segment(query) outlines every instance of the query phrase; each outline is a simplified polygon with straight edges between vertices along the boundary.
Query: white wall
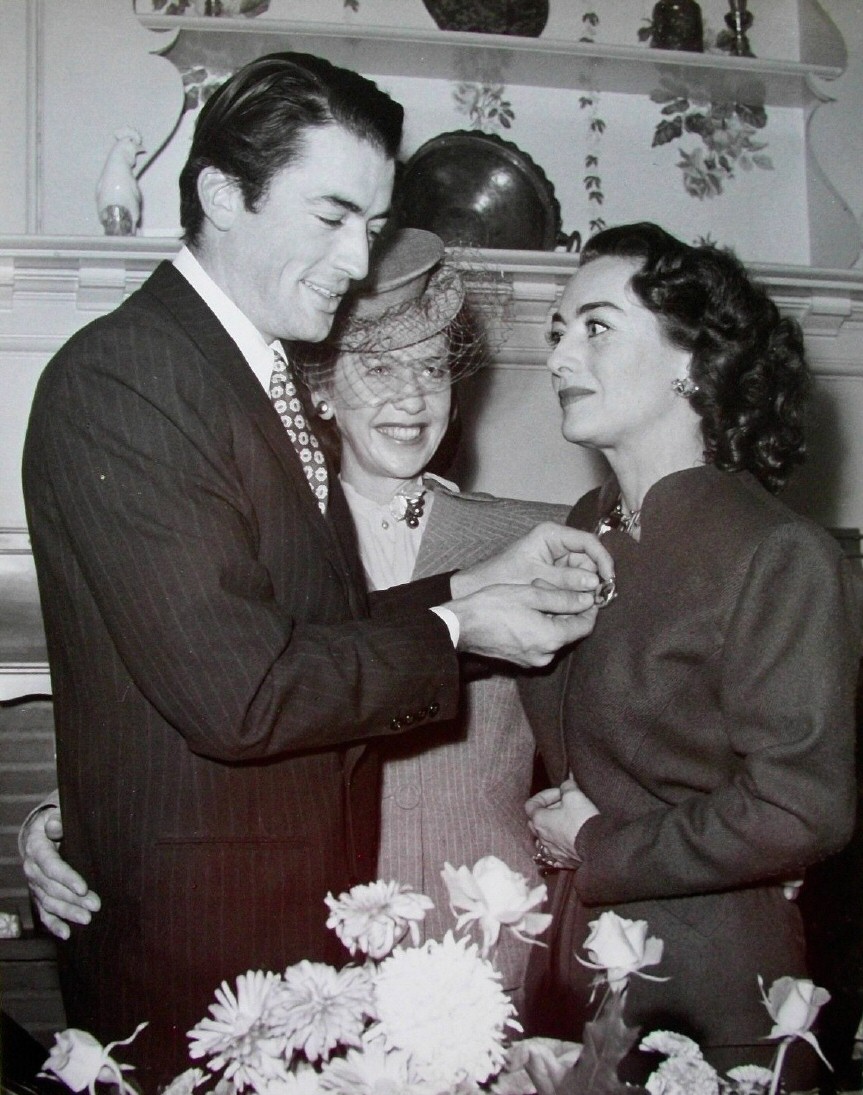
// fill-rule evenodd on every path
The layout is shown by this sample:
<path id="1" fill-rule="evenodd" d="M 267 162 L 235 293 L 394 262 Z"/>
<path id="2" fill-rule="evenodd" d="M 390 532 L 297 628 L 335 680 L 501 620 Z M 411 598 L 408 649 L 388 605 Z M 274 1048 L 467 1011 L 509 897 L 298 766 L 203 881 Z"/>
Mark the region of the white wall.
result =
<path id="1" fill-rule="evenodd" d="M 169 252 L 178 229 L 176 181 L 190 138 L 193 114 L 182 114 L 182 81 L 171 59 L 183 43 L 161 56 L 174 36 L 144 29 L 125 0 L 0 0 L 0 90 L 4 107 L 0 153 L 0 232 L 80 237 L 81 245 L 100 242 L 93 191 L 115 128 L 125 123 L 138 127 L 151 154 L 163 147 L 141 178 L 145 209 L 138 249 L 151 239 L 154 252 Z M 644 217 L 659 220 L 688 240 L 703 234 L 736 247 L 745 260 L 804 270 L 808 266 L 860 265 L 860 224 L 863 219 L 863 124 L 863 5 L 846 0 L 760 0 L 751 41 L 758 55 L 793 60 L 801 55 L 799 10 L 806 12 L 807 49 L 834 63 L 840 55 L 837 26 L 849 51 L 843 76 L 817 88 L 826 101 L 803 108 L 770 108 L 767 131 L 775 170 L 740 173 L 721 196 L 702 202 L 684 194 L 675 147 L 649 148 L 659 109 L 645 97 L 602 92 L 599 107 L 608 127 L 598 146 L 605 197 L 601 213 L 609 223 Z M 465 393 L 466 442 L 459 469 L 465 485 L 525 497 L 572 500 L 597 477 L 596 464 L 563 442 L 542 361 L 542 342 L 532 332 L 496 369 L 475 380 Z M 863 410 L 861 288 L 843 283 L 835 299 L 822 286 L 816 303 L 789 298 L 789 310 L 813 310 L 808 335 L 819 376 L 811 459 L 792 497 L 826 524 L 863 526 Z M 97 286 L 82 304 L 79 285 L 64 299 L 48 266 L 23 279 L 11 250 L 0 267 L 0 529 L 24 525 L 19 482 L 20 450 L 32 388 L 51 349 L 99 308 L 119 301 L 129 286 L 129 270 L 119 274 L 98 257 L 79 276 Z M 553 183 L 566 231 L 585 230 L 591 212 L 582 184 L 587 121 L 576 92 L 515 85 L 506 89 L 516 115 L 512 129 L 502 133 L 535 159 Z M 468 126 L 454 104 L 452 82 L 388 75 L 379 81 L 407 106 L 405 154 L 439 132 Z M 361 28 L 377 22 L 429 31 L 434 24 L 419 0 L 360 0 L 359 14 L 345 9 L 341 0 L 272 0 L 270 17 L 345 22 Z M 593 5 L 584 0 L 554 0 L 546 36 L 577 38 L 582 12 L 595 6 L 601 13 L 599 40 L 634 45 L 638 26 L 653 6 L 649 0 Z M 561 285 L 556 275 L 538 288 L 531 323 Z M 232 35 L 229 48 L 212 44 L 210 62 L 228 65 L 240 36 Z M 703 0 L 706 23 L 719 26 L 726 0 Z M 839 189 L 812 195 L 820 170 L 821 166 Z M 280 38 L 267 38 L 268 50 L 284 46 Z"/>

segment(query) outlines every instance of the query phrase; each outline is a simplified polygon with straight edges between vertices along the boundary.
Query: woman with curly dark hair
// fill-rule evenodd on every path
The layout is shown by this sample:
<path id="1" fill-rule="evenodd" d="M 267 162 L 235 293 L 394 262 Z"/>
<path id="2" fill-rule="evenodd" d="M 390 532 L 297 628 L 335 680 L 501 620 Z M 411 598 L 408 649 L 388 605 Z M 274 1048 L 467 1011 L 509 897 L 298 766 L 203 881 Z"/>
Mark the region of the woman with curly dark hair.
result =
<path id="1" fill-rule="evenodd" d="M 568 523 L 599 533 L 615 559 L 616 596 L 601 612 L 592 635 L 523 687 L 525 704 L 551 779 L 557 784 L 527 802 L 539 862 L 558 871 L 551 937 L 533 972 L 533 1032 L 578 1039 L 591 1012 L 591 971 L 580 962 L 590 925 L 607 908 L 630 920 L 647 920 L 649 934 L 665 941 L 662 962 L 648 971 L 666 981 L 631 980 L 626 1003 L 627 1019 L 644 1030 L 674 1029 L 697 1040 L 716 1067 L 769 1062 L 771 1022 L 759 994 L 758 975 L 768 988 L 779 976 L 807 976 L 800 915 L 786 884 L 848 841 L 854 820 L 853 701 L 860 646 L 860 610 L 852 572 L 830 536 L 774 497 L 804 453 L 802 421 L 808 377 L 799 327 L 780 313 L 733 255 L 710 247 L 689 247 L 650 223 L 604 230 L 588 242 L 579 267 L 549 321 L 550 366 L 568 440 L 603 453 L 614 475 L 576 504 Z M 791 1090 L 806 1086 L 817 1060 L 804 1045 L 794 1073 L 785 1069 Z"/>

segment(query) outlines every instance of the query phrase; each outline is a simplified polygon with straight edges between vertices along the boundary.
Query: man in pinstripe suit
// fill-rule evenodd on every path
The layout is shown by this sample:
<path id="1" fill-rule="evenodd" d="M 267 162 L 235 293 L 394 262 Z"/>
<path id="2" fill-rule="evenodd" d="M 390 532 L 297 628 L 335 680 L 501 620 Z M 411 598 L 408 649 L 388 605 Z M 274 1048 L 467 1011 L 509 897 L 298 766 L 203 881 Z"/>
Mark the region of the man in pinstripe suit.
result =
<path id="1" fill-rule="evenodd" d="M 374 870 L 378 784 L 376 757 L 365 741 L 453 716 L 458 698 L 458 649 L 537 666 L 592 628 L 595 574 L 576 565 L 586 550 L 607 578 L 611 561 L 590 537 L 546 526 L 510 552 L 464 572 L 429 579 L 367 602 L 350 520 L 336 477 L 329 476 L 326 501 L 315 496 L 267 390 L 279 339 L 323 339 L 343 293 L 367 272 L 370 243 L 387 222 L 402 109 L 364 78 L 304 55 L 278 55 L 249 64 L 211 98 L 201 115 L 180 185 L 186 247 L 116 311 L 77 333 L 46 367 L 34 400 L 24 453 L 24 486 L 51 661 L 66 856 L 103 897 L 101 915 L 61 946 L 61 971 L 68 1021 L 106 1040 L 126 1037 L 141 1019 L 150 1020 L 134 1054 L 145 1091 L 179 1072 L 186 1062 L 184 1032 L 203 1016 L 216 984 L 249 968 L 279 968 L 303 957 L 339 963 L 344 956 L 325 924 L 323 897 Z"/>

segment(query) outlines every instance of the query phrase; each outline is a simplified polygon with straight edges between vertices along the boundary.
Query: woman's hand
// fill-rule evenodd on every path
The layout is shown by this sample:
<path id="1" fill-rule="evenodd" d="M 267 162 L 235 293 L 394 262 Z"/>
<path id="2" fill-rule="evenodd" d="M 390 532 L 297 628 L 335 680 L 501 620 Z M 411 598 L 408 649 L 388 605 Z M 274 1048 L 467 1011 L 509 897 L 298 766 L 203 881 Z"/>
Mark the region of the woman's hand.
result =
<path id="1" fill-rule="evenodd" d="M 49 807 L 35 812 L 22 827 L 19 843 L 23 859 L 23 865 L 33 899 L 43 925 L 59 939 L 68 939 L 70 934 L 69 923 L 88 924 L 100 907 L 100 900 L 96 893 L 89 889 L 85 880 L 61 858 L 58 848 L 62 835 L 62 821 L 59 807 Z"/>
<path id="2" fill-rule="evenodd" d="M 575 851 L 575 840 L 581 828 L 589 818 L 598 815 L 599 811 L 593 803 L 580 789 L 571 776 L 558 787 L 549 788 L 536 794 L 526 802 L 525 807 L 529 820 L 528 825 L 536 840 L 540 861 L 543 865 L 566 869 L 576 869 L 581 862 Z"/>

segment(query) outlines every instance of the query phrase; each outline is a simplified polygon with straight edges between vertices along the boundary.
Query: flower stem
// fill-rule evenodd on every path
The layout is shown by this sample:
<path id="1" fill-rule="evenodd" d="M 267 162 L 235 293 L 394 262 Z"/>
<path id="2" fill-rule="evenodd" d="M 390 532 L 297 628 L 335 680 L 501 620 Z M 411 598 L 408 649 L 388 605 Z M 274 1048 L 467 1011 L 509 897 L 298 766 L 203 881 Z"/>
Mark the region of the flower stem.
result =
<path id="1" fill-rule="evenodd" d="M 787 1038 L 781 1042 L 778 1049 L 769 1091 L 769 1095 L 776 1095 L 779 1087 L 780 1078 L 785 1056 L 791 1039 Z"/>

